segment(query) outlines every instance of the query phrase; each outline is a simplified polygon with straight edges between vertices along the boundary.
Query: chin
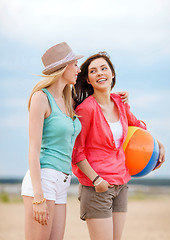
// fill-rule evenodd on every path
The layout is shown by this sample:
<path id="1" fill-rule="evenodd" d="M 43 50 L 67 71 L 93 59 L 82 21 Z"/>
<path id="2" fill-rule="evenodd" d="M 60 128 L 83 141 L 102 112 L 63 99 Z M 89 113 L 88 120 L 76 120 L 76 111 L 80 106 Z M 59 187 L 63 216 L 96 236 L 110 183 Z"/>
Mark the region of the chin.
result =
<path id="1" fill-rule="evenodd" d="M 76 81 L 73 81 L 68 84 L 75 85 L 76 83 Z"/>
<path id="2" fill-rule="evenodd" d="M 67 82 L 69 83 L 66 84 L 72 84 L 72 85 L 76 84 L 76 80 L 74 79 L 73 81 L 73 79 Z"/>
<path id="3" fill-rule="evenodd" d="M 101 92 L 105 92 L 109 90 L 110 92 L 111 87 L 110 89 L 110 85 L 109 87 L 108 86 L 104 87 L 101 87 L 97 89 L 101 91 Z"/>

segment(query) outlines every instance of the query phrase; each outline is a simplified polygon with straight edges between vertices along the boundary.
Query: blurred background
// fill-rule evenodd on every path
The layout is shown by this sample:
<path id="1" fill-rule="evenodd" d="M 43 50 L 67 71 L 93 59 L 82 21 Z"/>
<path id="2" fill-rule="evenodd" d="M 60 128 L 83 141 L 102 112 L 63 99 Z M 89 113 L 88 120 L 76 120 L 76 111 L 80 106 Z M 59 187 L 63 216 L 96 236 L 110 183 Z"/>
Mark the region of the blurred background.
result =
<path id="1" fill-rule="evenodd" d="M 30 93 L 33 87 L 41 78 L 37 75 L 41 74 L 43 67 L 41 57 L 48 48 L 65 40 L 70 45 L 75 53 L 84 55 L 84 58 L 79 61 L 79 65 L 89 56 L 100 51 L 107 51 L 116 69 L 117 79 L 114 91 L 125 90 L 129 92 L 129 102 L 133 113 L 140 119 L 147 123 L 148 129 L 153 136 L 164 144 L 166 152 L 166 161 L 159 170 L 154 171 L 142 178 L 130 180 L 129 197 L 129 209 L 127 217 L 127 223 L 123 239 L 137 240 L 166 240 L 170 239 L 170 231 L 169 227 L 170 217 L 170 210 L 169 206 L 170 196 L 170 100 L 170 5 L 170 0 L 145 0 L 141 1 L 131 0 L 88 0 L 84 1 L 80 0 L 0 0 L 0 210 L 2 220 L 0 226 L 0 240 L 24 239 L 24 213 L 23 204 L 20 196 L 21 181 L 28 168 L 28 117 L 27 104 Z M 76 198 L 78 185 L 74 177 L 69 191 L 68 206 L 68 214 L 65 240 L 89 239 L 87 229 L 79 219 L 79 205 Z"/>

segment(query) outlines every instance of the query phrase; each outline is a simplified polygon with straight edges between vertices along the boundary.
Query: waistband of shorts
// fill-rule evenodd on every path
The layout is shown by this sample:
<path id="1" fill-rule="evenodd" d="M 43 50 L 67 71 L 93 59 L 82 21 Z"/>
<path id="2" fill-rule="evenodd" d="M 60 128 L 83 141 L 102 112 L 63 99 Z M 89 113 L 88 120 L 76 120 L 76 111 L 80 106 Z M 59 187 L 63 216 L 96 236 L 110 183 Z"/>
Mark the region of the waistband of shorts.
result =
<path id="1" fill-rule="evenodd" d="M 71 176 L 71 174 L 68 174 L 61 171 L 55 170 L 57 169 L 49 168 L 41 168 L 41 171 L 48 171 L 46 172 L 50 171 L 56 173 L 54 172 L 61 174 L 63 174 L 67 176 Z"/>
<path id="2" fill-rule="evenodd" d="M 112 188 L 113 189 L 114 188 L 115 189 L 119 188 L 123 186 L 127 186 L 127 183 L 123 183 L 125 184 L 115 185 L 111 186 L 113 187 L 108 187 L 108 189 Z M 91 188 L 95 188 L 95 186 L 87 186 L 80 183 L 78 183 L 84 187 Z"/>
<path id="3" fill-rule="evenodd" d="M 62 172 L 64 174 L 68 176 L 71 175 L 63 172 Z"/>

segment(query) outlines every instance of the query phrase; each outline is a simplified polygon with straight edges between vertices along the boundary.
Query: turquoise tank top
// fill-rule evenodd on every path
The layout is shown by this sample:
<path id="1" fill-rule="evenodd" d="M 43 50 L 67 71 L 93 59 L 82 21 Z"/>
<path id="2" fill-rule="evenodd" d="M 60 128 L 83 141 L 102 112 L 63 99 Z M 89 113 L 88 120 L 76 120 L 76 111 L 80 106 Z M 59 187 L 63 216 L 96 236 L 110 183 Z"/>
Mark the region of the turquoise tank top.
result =
<path id="1" fill-rule="evenodd" d="M 72 151 L 74 146 L 75 140 L 77 136 L 81 130 L 81 123 L 77 117 L 73 120 L 61 111 L 50 92 L 45 88 L 41 89 L 47 95 L 52 111 L 49 117 L 44 120 L 42 139 L 41 149 L 40 154 L 40 164 L 41 168 L 51 168 L 68 174 L 72 173 L 71 161 L 72 155 Z"/>

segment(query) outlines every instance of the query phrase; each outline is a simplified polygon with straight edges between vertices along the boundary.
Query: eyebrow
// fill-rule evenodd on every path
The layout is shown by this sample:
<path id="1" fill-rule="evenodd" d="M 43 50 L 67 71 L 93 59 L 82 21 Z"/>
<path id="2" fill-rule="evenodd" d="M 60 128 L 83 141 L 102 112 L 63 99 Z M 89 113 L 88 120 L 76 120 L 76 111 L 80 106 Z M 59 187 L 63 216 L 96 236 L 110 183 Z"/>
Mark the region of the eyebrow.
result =
<path id="1" fill-rule="evenodd" d="M 96 69 L 96 67 L 93 67 L 89 68 L 89 70 L 94 69 Z M 99 67 L 107 66 L 108 65 L 104 64 Z"/>

